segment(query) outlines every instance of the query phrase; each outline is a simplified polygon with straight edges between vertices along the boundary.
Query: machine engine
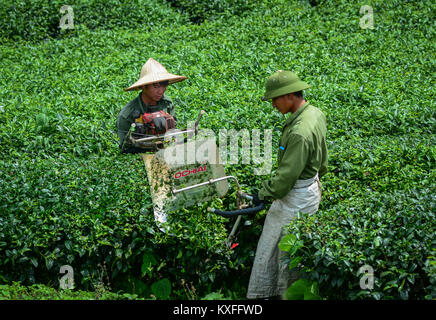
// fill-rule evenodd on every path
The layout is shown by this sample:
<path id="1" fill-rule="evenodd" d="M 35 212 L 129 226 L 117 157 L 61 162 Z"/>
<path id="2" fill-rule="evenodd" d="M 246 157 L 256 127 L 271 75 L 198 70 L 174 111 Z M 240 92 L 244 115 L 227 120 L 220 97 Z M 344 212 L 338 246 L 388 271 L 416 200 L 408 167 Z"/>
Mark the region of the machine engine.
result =
<path id="1" fill-rule="evenodd" d="M 161 110 L 162 111 L 158 111 L 150 113 L 145 113 L 141 115 L 135 119 L 135 128 L 131 135 L 136 139 L 152 135 L 157 136 L 165 134 L 169 130 L 175 128 L 175 121 L 173 117 L 165 111 Z"/>

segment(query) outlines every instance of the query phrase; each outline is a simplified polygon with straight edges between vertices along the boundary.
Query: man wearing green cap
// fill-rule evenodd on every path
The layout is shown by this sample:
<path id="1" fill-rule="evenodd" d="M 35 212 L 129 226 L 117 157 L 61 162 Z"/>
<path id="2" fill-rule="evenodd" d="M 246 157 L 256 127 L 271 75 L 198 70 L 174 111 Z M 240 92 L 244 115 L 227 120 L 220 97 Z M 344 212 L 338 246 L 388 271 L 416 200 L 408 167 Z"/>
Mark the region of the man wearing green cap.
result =
<path id="1" fill-rule="evenodd" d="M 317 212 L 321 197 L 320 179 L 327 171 L 326 118 L 322 111 L 305 100 L 303 96 L 303 91 L 311 86 L 304 82 L 293 72 L 279 70 L 268 78 L 266 84 L 266 91 L 262 101 L 272 100 L 272 106 L 284 115 L 290 114 L 284 122 L 278 153 L 278 167 L 276 173 L 270 180 L 264 181 L 259 192 L 254 194 L 255 203 L 268 200 L 273 200 L 267 215 L 257 249 L 247 292 L 247 298 L 252 299 L 276 297 L 281 297 L 289 286 L 299 277 L 296 271 L 290 272 L 289 268 L 279 260 L 284 253 L 278 248 L 278 244 L 283 236 L 283 227 L 290 223 L 292 219 L 296 218 L 298 212 L 311 214 Z"/>

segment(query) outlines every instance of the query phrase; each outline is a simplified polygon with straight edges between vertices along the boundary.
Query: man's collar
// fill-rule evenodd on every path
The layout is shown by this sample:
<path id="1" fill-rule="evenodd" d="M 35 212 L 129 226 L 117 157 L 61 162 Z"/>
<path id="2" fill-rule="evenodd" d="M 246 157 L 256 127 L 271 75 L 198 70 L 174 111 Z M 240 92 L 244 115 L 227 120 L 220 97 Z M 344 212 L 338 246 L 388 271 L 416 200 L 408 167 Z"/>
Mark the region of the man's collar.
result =
<path id="1" fill-rule="evenodd" d="M 303 105 L 299 107 L 297 111 L 293 113 L 289 116 L 288 117 L 285 121 L 285 126 L 289 125 L 306 109 L 309 104 L 309 103 L 307 100 Z"/>

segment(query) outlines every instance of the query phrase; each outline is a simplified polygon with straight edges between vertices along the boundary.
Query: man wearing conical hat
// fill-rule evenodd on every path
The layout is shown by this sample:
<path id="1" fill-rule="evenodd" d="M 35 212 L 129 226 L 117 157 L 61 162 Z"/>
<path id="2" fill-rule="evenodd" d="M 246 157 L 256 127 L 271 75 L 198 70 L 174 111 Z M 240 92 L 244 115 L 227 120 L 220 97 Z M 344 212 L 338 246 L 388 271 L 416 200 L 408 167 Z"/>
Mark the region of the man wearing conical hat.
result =
<path id="1" fill-rule="evenodd" d="M 297 212 L 312 214 L 317 211 L 321 198 L 321 186 L 319 180 L 327 171 L 327 163 L 328 159 L 326 139 L 326 118 L 322 111 L 305 100 L 302 91 L 311 87 L 299 78 L 294 72 L 279 70 L 269 77 L 266 82 L 266 91 L 262 101 L 271 100 L 273 107 L 287 117 L 284 123 L 278 149 L 278 167 L 276 173 L 271 179 L 264 181 L 261 189 L 253 195 L 255 205 L 268 200 L 273 201 L 265 219 L 262 233 L 258 244 L 247 292 L 247 299 L 258 298 L 282 297 L 287 289 L 299 276 L 297 270 L 290 271 L 288 265 L 281 262 L 281 256 L 285 253 L 277 247 L 284 234 L 283 227 L 297 217 Z"/>
<path id="2" fill-rule="evenodd" d="M 162 110 L 175 117 L 175 113 L 174 106 L 170 98 L 164 94 L 168 85 L 185 80 L 187 77 L 172 74 L 167 71 L 161 64 L 154 59 L 150 58 L 143 66 L 141 70 L 139 79 L 132 85 L 124 90 L 128 91 L 137 90 L 142 90 L 137 97 L 128 103 L 119 113 L 116 124 L 120 148 L 124 145 L 121 152 L 126 153 L 134 153 L 143 151 L 139 148 L 134 147 L 128 143 L 123 144 L 129 131 L 131 125 L 141 114 L 154 112 Z"/>

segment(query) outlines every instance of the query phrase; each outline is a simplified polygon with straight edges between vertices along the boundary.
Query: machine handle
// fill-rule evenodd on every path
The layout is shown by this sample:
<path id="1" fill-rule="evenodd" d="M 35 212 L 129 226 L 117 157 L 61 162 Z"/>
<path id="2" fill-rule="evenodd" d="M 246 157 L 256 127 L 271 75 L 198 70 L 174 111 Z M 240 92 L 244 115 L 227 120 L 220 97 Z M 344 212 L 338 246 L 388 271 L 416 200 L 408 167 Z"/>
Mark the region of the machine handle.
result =
<path id="1" fill-rule="evenodd" d="M 253 196 L 242 192 L 239 192 L 239 195 L 249 201 L 252 201 L 253 200 Z"/>

